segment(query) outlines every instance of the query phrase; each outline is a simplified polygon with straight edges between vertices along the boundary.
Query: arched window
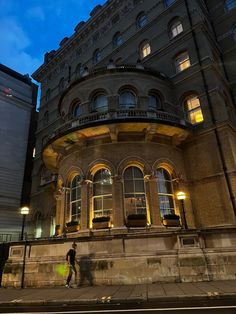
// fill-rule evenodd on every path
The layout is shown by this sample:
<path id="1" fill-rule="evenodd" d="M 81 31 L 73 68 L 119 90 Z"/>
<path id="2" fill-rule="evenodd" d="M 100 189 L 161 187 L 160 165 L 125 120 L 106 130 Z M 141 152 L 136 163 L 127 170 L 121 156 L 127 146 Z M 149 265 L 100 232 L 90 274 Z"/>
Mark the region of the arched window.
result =
<path id="1" fill-rule="evenodd" d="M 129 166 L 124 172 L 124 204 L 126 215 L 127 216 L 130 214 L 146 214 L 146 199 L 144 183 L 144 177 L 142 172 L 139 168 L 134 166 Z"/>
<path id="2" fill-rule="evenodd" d="M 59 92 L 61 93 L 64 89 L 65 85 L 65 81 L 64 78 L 62 78 L 59 83 Z"/>
<path id="3" fill-rule="evenodd" d="M 236 41 L 236 25 L 235 25 L 232 30 L 232 34 L 233 34 L 234 41 Z"/>
<path id="4" fill-rule="evenodd" d="M 202 113 L 200 101 L 197 95 L 191 95 L 185 99 L 184 103 L 185 109 L 186 114 L 187 112 L 187 117 L 190 123 L 194 125 L 200 123 L 204 121 L 203 115 Z"/>
<path id="5" fill-rule="evenodd" d="M 139 14 L 136 20 L 137 29 L 138 28 L 143 28 L 147 23 L 147 17 L 145 13 L 143 12 Z"/>
<path id="6" fill-rule="evenodd" d="M 125 109 L 130 109 L 135 108 L 136 104 L 136 98 L 135 94 L 131 91 L 127 89 L 126 89 L 122 91 L 121 91 L 119 95 L 119 104 L 120 108 Z"/>
<path id="7" fill-rule="evenodd" d="M 149 91 L 148 98 L 148 109 L 152 111 L 153 109 L 153 111 L 157 110 L 161 110 L 162 108 L 162 106 L 160 98 L 156 93 L 151 91 L 150 93 Z"/>
<path id="8" fill-rule="evenodd" d="M 82 112 L 81 104 L 79 101 L 77 102 L 73 105 L 72 113 L 73 117 L 77 117 L 81 116 Z"/>
<path id="9" fill-rule="evenodd" d="M 175 20 L 172 24 L 171 22 L 170 30 L 170 34 L 171 38 L 173 38 L 177 36 L 179 34 L 183 32 L 183 26 L 181 21 L 179 20 Z"/>
<path id="10" fill-rule="evenodd" d="M 108 100 L 106 95 L 102 93 L 99 93 L 95 95 L 92 99 L 92 110 L 97 112 L 101 112 L 108 111 Z"/>
<path id="11" fill-rule="evenodd" d="M 190 65 L 190 60 L 189 55 L 187 51 L 183 52 L 176 56 L 175 60 L 175 64 L 176 70 L 177 73 L 182 71 L 190 67 L 191 63 Z"/>
<path id="12" fill-rule="evenodd" d="M 41 212 L 36 212 L 34 219 L 35 223 L 35 238 L 41 238 L 42 234 L 42 216 Z"/>
<path id="13" fill-rule="evenodd" d="M 143 59 L 149 55 L 150 53 L 151 55 L 151 48 L 149 43 L 145 41 L 146 42 L 143 42 L 140 46 L 140 58 Z"/>
<path id="14" fill-rule="evenodd" d="M 112 185 L 111 172 L 107 169 L 103 168 L 103 169 L 98 170 L 95 174 L 93 178 L 93 214 L 94 218 L 102 216 L 108 216 L 112 219 Z"/>
<path id="15" fill-rule="evenodd" d="M 115 34 L 113 38 L 113 45 L 114 47 L 118 47 L 123 44 L 123 39 L 120 33 L 121 32 L 119 32 Z"/>
<path id="16" fill-rule="evenodd" d="M 93 55 L 93 63 L 96 64 L 100 61 L 102 57 L 101 53 L 99 49 L 95 50 L 95 51 Z"/>
<path id="17" fill-rule="evenodd" d="M 81 212 L 81 177 L 78 175 L 76 175 L 72 180 L 70 184 L 70 217 L 71 221 L 78 221 L 79 225 L 80 224 Z"/>
<path id="18" fill-rule="evenodd" d="M 236 0 L 226 0 L 225 3 L 225 8 L 229 11 L 235 8 L 236 8 Z"/>
<path id="19" fill-rule="evenodd" d="M 161 217 L 168 214 L 175 214 L 174 196 L 171 176 L 167 170 L 163 168 L 159 168 L 156 172 L 157 180 L 158 200 L 160 212 Z"/>
<path id="20" fill-rule="evenodd" d="M 164 0 L 166 8 L 167 7 L 168 7 L 173 4 L 176 0 Z"/>

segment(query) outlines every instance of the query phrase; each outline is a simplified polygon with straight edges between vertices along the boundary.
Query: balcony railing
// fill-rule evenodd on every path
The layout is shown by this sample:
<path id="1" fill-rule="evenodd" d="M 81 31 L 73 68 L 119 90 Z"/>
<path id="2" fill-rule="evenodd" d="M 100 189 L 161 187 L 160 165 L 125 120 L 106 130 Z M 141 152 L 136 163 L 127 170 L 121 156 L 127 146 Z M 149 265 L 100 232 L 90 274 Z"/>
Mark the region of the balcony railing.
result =
<path id="1" fill-rule="evenodd" d="M 78 127 L 82 127 L 93 123 L 105 121 L 109 121 L 113 122 L 113 121 L 138 119 L 142 120 L 155 120 L 152 122 L 161 122 L 180 125 L 181 126 L 186 126 L 187 122 L 182 118 L 176 115 L 167 112 L 161 111 L 149 111 L 133 109 L 122 109 L 120 110 L 112 111 L 96 112 L 81 116 L 82 117 L 73 117 L 68 121 L 58 128 L 51 134 L 43 140 L 43 145 L 46 145 L 47 142 L 57 136 L 74 128 Z"/>

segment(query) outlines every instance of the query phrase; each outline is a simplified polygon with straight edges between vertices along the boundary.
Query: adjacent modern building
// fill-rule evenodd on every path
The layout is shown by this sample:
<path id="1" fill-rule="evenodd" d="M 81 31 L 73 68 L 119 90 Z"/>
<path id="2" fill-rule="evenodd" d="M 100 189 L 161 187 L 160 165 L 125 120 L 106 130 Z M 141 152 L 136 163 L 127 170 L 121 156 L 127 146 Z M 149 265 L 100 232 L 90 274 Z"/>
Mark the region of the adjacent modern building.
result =
<path id="1" fill-rule="evenodd" d="M 0 242 L 5 241 L 18 241 L 21 231 L 22 221 L 22 217 L 19 210 L 22 205 L 29 205 L 29 198 L 31 186 L 31 180 L 32 160 L 34 144 L 34 131 L 36 120 L 35 118 L 37 94 L 37 85 L 33 84 L 31 80 L 27 75 L 23 75 L 1 64 L 0 65 L 0 140 L 1 144 L 0 155 Z"/>
<path id="2" fill-rule="evenodd" d="M 88 21 L 82 21 L 76 26 L 72 36 L 61 41 L 58 49 L 45 54 L 44 64 L 33 74 L 34 79 L 41 83 L 42 90 L 37 133 L 31 199 L 31 222 L 28 231 L 37 241 L 32 241 L 27 249 L 25 283 L 32 286 L 63 284 L 64 280 L 55 270 L 64 260 L 64 254 L 73 241 L 78 241 L 78 257 L 91 257 L 94 282 L 101 284 L 122 284 L 164 281 L 194 281 L 235 279 L 236 253 L 236 61 L 236 0 L 230 0 L 174 0 L 111 0 L 94 8 Z M 8 269 L 4 276 L 6 285 L 19 285 L 19 277 L 12 275 L 11 270 L 22 260 L 23 248 L 20 244 L 11 248 Z"/>

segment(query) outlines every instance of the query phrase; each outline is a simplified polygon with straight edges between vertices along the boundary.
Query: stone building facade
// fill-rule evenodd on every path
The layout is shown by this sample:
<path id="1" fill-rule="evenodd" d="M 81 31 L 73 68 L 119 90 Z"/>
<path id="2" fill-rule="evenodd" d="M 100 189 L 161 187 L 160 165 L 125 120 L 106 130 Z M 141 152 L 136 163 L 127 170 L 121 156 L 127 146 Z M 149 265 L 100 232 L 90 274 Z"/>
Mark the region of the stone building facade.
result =
<path id="1" fill-rule="evenodd" d="M 235 108 L 236 92 L 235 82 L 236 74 L 235 58 L 236 44 L 235 29 L 236 17 L 236 1 L 138 0 L 111 0 L 100 6 L 95 7 L 89 20 L 78 24 L 73 35 L 62 40 L 59 49 L 45 54 L 45 62 L 32 76 L 41 83 L 42 89 L 39 117 L 31 203 L 32 217 L 31 231 L 37 238 L 55 236 L 52 240 L 32 242 L 28 256 L 31 269 L 26 275 L 28 285 L 60 284 L 64 281 L 55 272 L 56 264 L 62 261 L 64 252 L 72 241 L 79 241 L 79 255 L 92 255 L 94 278 L 97 283 L 116 283 L 153 282 L 158 280 L 189 281 L 235 278 L 236 246 L 235 220 L 236 210 L 235 196 L 236 182 L 235 152 L 236 146 L 235 128 L 236 124 Z M 39 262 L 45 264 L 52 277 L 48 279 L 45 271 L 39 270 Z M 5 278 L 12 284 L 17 284 L 17 277 L 12 278 L 9 272 Z M 185 200 L 177 199 L 180 192 L 186 196 Z"/>
<path id="2" fill-rule="evenodd" d="M 30 78 L 26 75 L 22 75 L 5 66 L 0 63 L 0 140 L 2 145 L 0 155 L 0 242 L 9 241 L 18 241 L 21 230 L 22 220 L 19 210 L 21 205 L 29 205 L 29 195 L 31 187 L 31 181 L 32 159 L 34 144 L 34 127 L 36 123 L 36 111 L 37 85 L 33 84 Z"/>

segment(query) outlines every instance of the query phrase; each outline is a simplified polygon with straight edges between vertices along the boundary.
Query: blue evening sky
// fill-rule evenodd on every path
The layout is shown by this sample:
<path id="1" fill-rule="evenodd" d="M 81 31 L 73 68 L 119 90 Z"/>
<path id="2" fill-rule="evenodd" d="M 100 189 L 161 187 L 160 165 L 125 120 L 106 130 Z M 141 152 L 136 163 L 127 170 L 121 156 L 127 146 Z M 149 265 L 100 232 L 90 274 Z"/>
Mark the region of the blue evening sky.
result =
<path id="1" fill-rule="evenodd" d="M 31 74 L 43 63 L 44 53 L 53 49 L 57 49 L 61 40 L 65 37 L 70 37 L 74 32 L 75 26 L 82 20 L 86 21 L 89 17 L 90 11 L 98 4 L 104 4 L 106 0 L 0 0 L 0 63 L 5 65 L 22 74 Z"/>

